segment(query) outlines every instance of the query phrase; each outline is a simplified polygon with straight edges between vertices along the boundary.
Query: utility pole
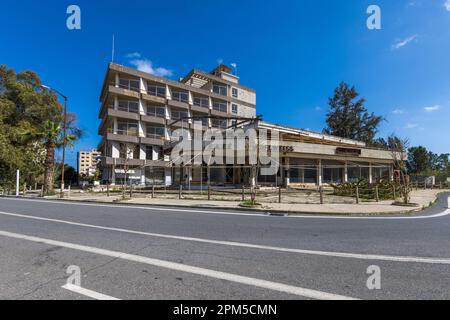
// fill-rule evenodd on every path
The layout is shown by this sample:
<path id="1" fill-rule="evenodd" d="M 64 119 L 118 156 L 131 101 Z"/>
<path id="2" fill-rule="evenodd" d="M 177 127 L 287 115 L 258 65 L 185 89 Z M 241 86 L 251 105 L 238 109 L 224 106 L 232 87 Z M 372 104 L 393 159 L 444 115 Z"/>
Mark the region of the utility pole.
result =
<path id="1" fill-rule="evenodd" d="M 41 87 L 49 90 L 55 93 L 60 95 L 64 100 L 64 112 L 63 119 L 64 117 L 63 127 L 63 140 L 62 153 L 62 157 L 61 180 L 61 184 L 60 197 L 63 198 L 64 196 L 64 182 L 65 160 L 65 151 L 67 143 L 67 106 L 68 98 L 60 92 L 50 87 L 45 85 L 41 85 Z"/>

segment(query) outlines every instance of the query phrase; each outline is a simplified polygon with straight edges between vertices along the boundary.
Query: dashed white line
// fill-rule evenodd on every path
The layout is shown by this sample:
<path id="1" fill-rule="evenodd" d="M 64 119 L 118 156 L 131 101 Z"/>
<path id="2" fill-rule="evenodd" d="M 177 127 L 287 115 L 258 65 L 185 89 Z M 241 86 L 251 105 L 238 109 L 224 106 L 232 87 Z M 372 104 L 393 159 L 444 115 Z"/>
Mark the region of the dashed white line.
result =
<path id="1" fill-rule="evenodd" d="M 355 300 L 354 298 L 300 287 L 254 278 L 203 268 L 192 266 L 141 256 L 115 251 L 108 250 L 71 243 L 58 241 L 4 231 L 0 231 L 0 236 L 12 238 L 51 245 L 80 251 L 95 254 L 136 262 L 171 270 L 188 273 L 231 282 L 280 292 L 299 296 L 312 299 L 325 300 Z"/>
<path id="2" fill-rule="evenodd" d="M 0 212 L 0 215 L 36 220 L 58 223 L 96 229 L 112 231 L 133 234 L 170 239 L 220 245 L 246 248 L 253 249 L 267 250 L 281 252 L 302 254 L 344 258 L 349 258 L 363 260 L 373 260 L 399 262 L 401 262 L 435 264 L 450 264 L 450 258 L 415 257 L 382 255 L 372 254 L 363 254 L 321 251 L 297 249 L 260 245 L 228 241 L 224 241 L 189 237 L 169 235 L 118 228 L 101 226 L 74 222 L 70 221 L 25 215 L 13 213 Z"/>
<path id="3" fill-rule="evenodd" d="M 71 284 L 67 284 L 63 286 L 62 287 L 62 288 L 75 293 L 97 300 L 120 300 L 120 299 L 113 297 L 100 293 L 90 290 Z"/>

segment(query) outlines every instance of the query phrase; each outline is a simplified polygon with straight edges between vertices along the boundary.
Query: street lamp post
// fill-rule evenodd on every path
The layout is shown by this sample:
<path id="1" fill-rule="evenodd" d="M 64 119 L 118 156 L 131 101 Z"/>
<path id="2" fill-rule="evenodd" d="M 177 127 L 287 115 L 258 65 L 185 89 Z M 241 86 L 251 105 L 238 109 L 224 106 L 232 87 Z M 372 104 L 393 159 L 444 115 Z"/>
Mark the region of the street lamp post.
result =
<path id="1" fill-rule="evenodd" d="M 63 119 L 64 117 L 63 124 L 63 139 L 62 154 L 62 158 L 61 179 L 61 184 L 60 197 L 64 199 L 64 188 L 65 184 L 64 180 L 65 160 L 66 139 L 67 137 L 67 104 L 68 98 L 60 92 L 48 86 L 42 85 L 42 87 L 58 94 L 64 99 L 64 112 Z"/>

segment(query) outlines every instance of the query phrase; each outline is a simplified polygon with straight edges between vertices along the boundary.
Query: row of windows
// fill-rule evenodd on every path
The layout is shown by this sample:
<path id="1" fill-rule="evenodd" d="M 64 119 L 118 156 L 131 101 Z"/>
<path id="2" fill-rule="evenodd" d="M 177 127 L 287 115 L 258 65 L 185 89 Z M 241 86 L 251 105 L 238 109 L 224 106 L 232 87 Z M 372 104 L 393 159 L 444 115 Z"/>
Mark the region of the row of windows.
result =
<path id="1" fill-rule="evenodd" d="M 126 154 L 128 151 L 128 158 L 136 159 L 140 159 L 140 153 L 141 147 L 138 145 L 134 145 L 131 147 L 128 145 L 124 144 L 120 144 L 119 147 L 119 157 L 123 159 L 127 158 Z M 153 158 L 154 150 L 153 146 L 149 146 L 147 144 L 144 148 L 145 152 L 145 159 L 148 160 L 161 160 L 160 153 L 157 153 L 155 159 Z"/>
<path id="2" fill-rule="evenodd" d="M 140 80 L 120 78 L 119 81 L 119 87 L 134 91 L 140 91 Z M 166 92 L 167 90 L 165 86 L 163 86 L 152 84 L 147 84 L 147 93 L 151 95 L 162 97 L 166 97 Z M 213 86 L 213 92 L 220 95 L 224 96 L 228 96 L 228 88 L 226 85 L 214 83 Z M 172 99 L 179 101 L 188 102 L 188 93 L 185 91 L 172 91 Z M 232 88 L 231 96 L 238 99 L 238 88 Z"/>
<path id="3" fill-rule="evenodd" d="M 138 113 L 139 111 L 139 104 L 137 101 L 119 100 L 118 106 L 118 110 L 127 112 Z M 147 106 L 147 115 L 159 117 L 165 117 L 165 107 L 159 106 Z M 213 109 L 219 111 L 227 113 L 227 105 L 226 103 L 214 101 L 213 104 Z M 207 102 L 203 100 L 198 100 L 198 105 L 195 100 L 194 98 L 194 105 L 197 105 L 204 107 L 209 105 L 209 101 L 206 97 Z M 232 114 L 238 114 L 238 105 L 232 103 Z"/>
<path id="4" fill-rule="evenodd" d="M 133 121 L 118 121 L 116 134 L 135 136 L 138 136 L 139 131 L 138 127 L 138 123 Z M 146 126 L 146 137 L 151 138 L 159 139 L 165 137 L 166 129 L 164 126 Z M 212 119 L 211 123 L 212 127 L 224 129 L 228 128 L 228 121 L 225 119 Z M 203 125 L 206 126 L 208 125 L 207 118 L 201 121 Z M 233 120 L 232 124 L 234 125 L 237 123 Z M 181 115 L 182 111 L 180 115 L 181 117 L 188 116 L 186 115 Z"/>

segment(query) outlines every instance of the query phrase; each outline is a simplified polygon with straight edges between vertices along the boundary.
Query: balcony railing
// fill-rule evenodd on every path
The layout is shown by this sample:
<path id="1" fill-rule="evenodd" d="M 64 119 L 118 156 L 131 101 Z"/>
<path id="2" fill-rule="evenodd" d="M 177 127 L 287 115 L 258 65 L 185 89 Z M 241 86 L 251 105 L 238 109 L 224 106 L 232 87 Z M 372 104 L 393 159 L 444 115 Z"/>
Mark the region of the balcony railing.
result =
<path id="1" fill-rule="evenodd" d="M 126 129 L 119 129 L 115 130 L 111 128 L 110 127 L 107 131 L 107 133 L 118 135 L 124 135 L 129 136 L 138 137 L 139 135 L 138 129 L 134 128 Z"/>
<path id="2" fill-rule="evenodd" d="M 195 106 L 206 107 L 204 108 L 209 108 L 209 98 L 204 98 L 194 97 L 193 105 L 194 104 Z"/>
<path id="3" fill-rule="evenodd" d="M 227 113 L 227 105 L 225 103 L 221 103 L 215 102 L 213 104 L 213 108 L 214 110 L 222 112 Z"/>
<path id="4" fill-rule="evenodd" d="M 179 101 L 179 102 L 188 103 L 189 101 L 189 94 L 186 92 L 173 91 L 172 94 L 172 100 Z"/>
<path id="5" fill-rule="evenodd" d="M 159 97 L 166 98 L 166 89 L 165 87 L 150 85 L 148 85 L 147 90 L 147 94 L 150 95 Z"/>
<path id="6" fill-rule="evenodd" d="M 159 107 L 147 107 L 147 112 L 145 113 L 149 116 L 157 117 L 161 118 L 165 118 L 166 117 L 165 112 L 165 108 Z"/>
<path id="7" fill-rule="evenodd" d="M 139 81 L 136 81 L 139 83 L 135 84 L 133 80 L 128 80 L 127 79 L 128 83 L 123 83 L 126 81 L 121 80 L 119 80 L 119 82 L 118 87 L 123 89 L 132 90 L 130 91 L 140 92 L 140 88 Z M 117 86 L 116 83 L 111 83 L 111 85 L 116 86 Z M 122 81 L 122 83 L 120 82 Z"/>
<path id="8" fill-rule="evenodd" d="M 126 112 L 135 113 L 139 113 L 139 106 L 134 107 L 128 106 L 120 106 L 120 104 L 117 108 L 117 110 Z M 114 106 L 110 106 L 110 108 L 114 109 Z"/>

